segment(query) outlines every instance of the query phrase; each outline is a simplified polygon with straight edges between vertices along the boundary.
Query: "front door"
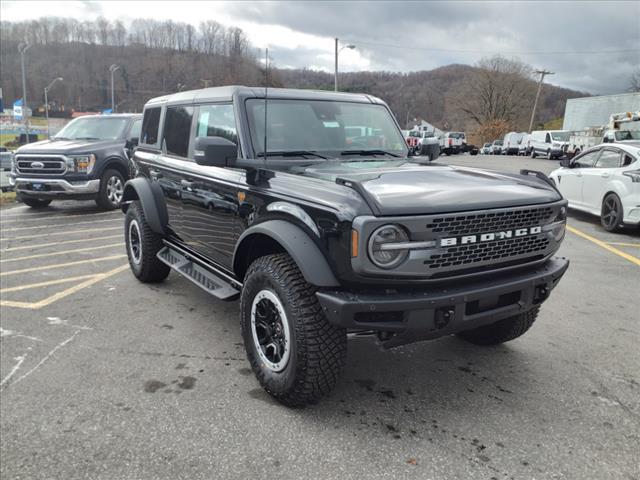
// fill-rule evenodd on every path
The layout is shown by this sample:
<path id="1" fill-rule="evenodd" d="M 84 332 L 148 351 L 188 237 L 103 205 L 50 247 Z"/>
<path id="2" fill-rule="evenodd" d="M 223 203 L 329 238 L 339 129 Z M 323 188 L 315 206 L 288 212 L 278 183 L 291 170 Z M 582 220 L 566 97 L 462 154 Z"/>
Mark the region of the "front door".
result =
<path id="1" fill-rule="evenodd" d="M 575 158 L 571 163 L 571 168 L 564 168 L 558 173 L 559 181 L 558 188 L 565 198 L 569 201 L 569 205 L 573 207 L 583 207 L 582 191 L 583 175 L 586 170 L 593 167 L 599 154 L 599 150 L 588 152 Z"/>

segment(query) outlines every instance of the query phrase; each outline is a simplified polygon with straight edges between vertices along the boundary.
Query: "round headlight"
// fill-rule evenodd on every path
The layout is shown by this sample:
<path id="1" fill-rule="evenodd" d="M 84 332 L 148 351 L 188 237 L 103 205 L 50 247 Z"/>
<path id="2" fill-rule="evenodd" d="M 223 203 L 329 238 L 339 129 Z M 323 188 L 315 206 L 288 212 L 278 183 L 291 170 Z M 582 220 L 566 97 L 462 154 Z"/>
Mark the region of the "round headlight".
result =
<path id="1" fill-rule="evenodd" d="M 396 267 L 408 257 L 409 249 L 395 248 L 394 244 L 406 242 L 410 239 L 405 230 L 400 226 L 391 224 L 380 227 L 374 231 L 369 240 L 368 245 L 368 251 L 371 261 L 377 266 L 381 268 L 388 269 Z"/>

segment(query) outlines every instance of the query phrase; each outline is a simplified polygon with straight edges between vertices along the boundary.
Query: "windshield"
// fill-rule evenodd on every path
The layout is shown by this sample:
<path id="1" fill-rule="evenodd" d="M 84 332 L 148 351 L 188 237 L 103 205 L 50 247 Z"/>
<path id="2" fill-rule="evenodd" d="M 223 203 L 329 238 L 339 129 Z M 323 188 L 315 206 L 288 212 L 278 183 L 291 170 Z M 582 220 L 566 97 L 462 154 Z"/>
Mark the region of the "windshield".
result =
<path id="1" fill-rule="evenodd" d="M 329 158 L 335 158 L 350 155 L 349 159 L 358 160 L 357 154 L 365 155 L 370 152 L 377 156 L 406 157 L 407 153 L 405 141 L 388 110 L 382 105 L 358 103 L 326 101 L 273 99 L 268 101 L 267 112 L 267 148 L 268 156 L 276 156 L 282 153 L 304 158 L 304 152 L 311 152 Z M 265 103 L 263 99 L 248 99 L 246 103 L 252 142 L 257 156 L 264 156 L 265 116 Z"/>
<path id="2" fill-rule="evenodd" d="M 97 140 L 108 140 L 121 138 L 128 122 L 128 118 L 93 116 L 91 117 L 83 117 L 72 121 L 53 137 L 55 139 L 67 139 L 74 140 L 78 139 Z"/>
<path id="3" fill-rule="evenodd" d="M 617 131 L 614 133 L 616 141 L 635 140 L 640 140 L 640 131 Z"/>
<path id="4" fill-rule="evenodd" d="M 498 145 L 503 145 L 503 141 L 501 140 L 497 140 L 493 142 L 495 143 L 493 144 Z"/>
<path id="5" fill-rule="evenodd" d="M 554 141 L 569 142 L 570 132 L 551 132 L 551 136 Z"/>
<path id="6" fill-rule="evenodd" d="M 485 142 L 484 147 L 490 147 L 491 145 L 491 143 L 486 143 Z"/>
<path id="7" fill-rule="evenodd" d="M 449 132 L 447 135 L 448 138 L 459 139 L 463 139 L 465 138 L 465 134 L 460 132 Z"/>
<path id="8" fill-rule="evenodd" d="M 410 131 L 409 133 L 409 137 L 420 137 L 420 132 L 416 131 Z"/>

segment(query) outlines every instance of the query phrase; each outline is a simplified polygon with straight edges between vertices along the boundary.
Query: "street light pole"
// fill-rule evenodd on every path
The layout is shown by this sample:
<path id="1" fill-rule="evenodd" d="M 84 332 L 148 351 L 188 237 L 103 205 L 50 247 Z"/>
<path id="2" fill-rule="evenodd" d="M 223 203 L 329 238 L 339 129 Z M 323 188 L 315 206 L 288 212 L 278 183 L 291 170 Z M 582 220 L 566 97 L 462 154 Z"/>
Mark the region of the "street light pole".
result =
<path id="1" fill-rule="evenodd" d="M 528 132 L 531 133 L 538 102 L 543 82 L 545 76 L 554 74 L 554 72 L 543 70 L 539 70 L 534 73 L 540 74 L 540 78 L 537 91 L 531 116 L 529 128 Z"/>
<path id="2" fill-rule="evenodd" d="M 45 106 L 45 110 L 47 129 L 47 138 L 50 138 L 49 112 L 48 95 L 48 91 L 52 88 L 55 83 L 59 81 L 63 81 L 63 77 L 57 77 L 46 87 L 44 88 Z"/>
<path id="3" fill-rule="evenodd" d="M 21 68 L 22 78 L 23 100 L 23 114 L 25 126 L 26 134 L 26 143 L 29 143 L 29 124 L 28 109 L 27 100 L 26 81 L 25 64 L 25 60 L 24 56 L 26 51 L 32 46 L 26 41 L 22 42 L 18 45 L 18 49 L 21 56 Z"/>
<path id="4" fill-rule="evenodd" d="M 115 105 L 114 84 L 114 72 L 121 68 L 120 65 L 112 64 L 109 68 L 109 70 L 111 74 L 111 108 L 112 113 L 116 113 L 115 110 Z"/>
<path id="5" fill-rule="evenodd" d="M 338 92 L 338 62 L 339 52 L 346 48 L 355 50 L 356 46 L 352 44 L 348 44 L 343 46 L 339 49 L 339 40 L 336 36 L 335 41 L 335 63 L 334 86 L 334 91 Z"/>

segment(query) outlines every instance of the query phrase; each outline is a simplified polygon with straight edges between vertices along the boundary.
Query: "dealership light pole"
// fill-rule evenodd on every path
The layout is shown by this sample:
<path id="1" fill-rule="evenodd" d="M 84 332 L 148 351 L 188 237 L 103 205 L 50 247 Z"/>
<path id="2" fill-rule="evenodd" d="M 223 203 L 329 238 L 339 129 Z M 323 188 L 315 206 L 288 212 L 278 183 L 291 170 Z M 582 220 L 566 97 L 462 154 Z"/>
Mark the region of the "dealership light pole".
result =
<path id="1" fill-rule="evenodd" d="M 47 138 L 50 138 L 49 111 L 48 94 L 48 91 L 52 88 L 55 83 L 59 81 L 62 82 L 64 78 L 60 77 L 56 77 L 47 87 L 44 88 L 45 106 L 45 110 L 47 129 Z"/>
<path id="2" fill-rule="evenodd" d="M 117 70 L 121 68 L 121 66 L 120 65 L 112 64 L 109 68 L 109 70 L 111 74 L 111 108 L 112 113 L 115 113 L 115 104 L 114 85 L 114 74 Z"/>
<path id="3" fill-rule="evenodd" d="M 528 132 L 531 133 L 533 125 L 536 110 L 544 78 L 547 75 L 552 75 L 555 73 L 550 71 L 542 70 L 538 70 L 534 73 L 540 74 L 540 78 L 537 91 L 531 116 L 529 128 Z"/>
<path id="4" fill-rule="evenodd" d="M 352 44 L 348 44 L 343 46 L 339 49 L 339 40 L 336 36 L 335 41 L 335 64 L 334 87 L 334 91 L 338 92 L 338 62 L 339 52 L 345 48 L 354 50 L 356 46 Z"/>
<path id="5" fill-rule="evenodd" d="M 26 143 L 29 143 L 29 122 L 27 100 L 26 82 L 25 63 L 25 59 L 24 57 L 25 53 L 32 45 L 25 41 L 18 44 L 18 50 L 21 56 L 22 87 L 23 91 L 23 117 L 25 125 L 26 135 Z"/>

